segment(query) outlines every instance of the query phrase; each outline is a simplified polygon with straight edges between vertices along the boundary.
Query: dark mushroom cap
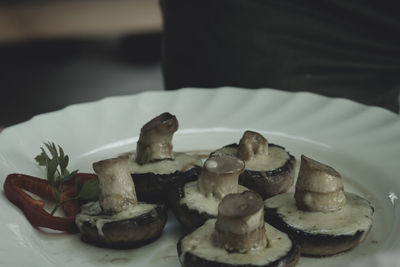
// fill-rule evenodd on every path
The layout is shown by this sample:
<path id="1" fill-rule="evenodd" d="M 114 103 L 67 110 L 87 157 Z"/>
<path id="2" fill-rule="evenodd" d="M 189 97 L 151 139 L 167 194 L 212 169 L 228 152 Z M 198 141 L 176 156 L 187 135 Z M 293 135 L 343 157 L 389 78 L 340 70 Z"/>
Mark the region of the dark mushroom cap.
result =
<path id="1" fill-rule="evenodd" d="M 265 199 L 278 194 L 287 192 L 294 182 L 295 173 L 296 167 L 296 161 L 295 157 L 286 151 L 284 147 L 280 146 L 270 143 L 268 146 L 270 151 L 277 150 L 282 150 L 282 152 L 287 154 L 287 159 L 279 166 L 273 169 L 263 170 L 257 170 L 249 169 L 246 167 L 239 177 L 239 184 L 244 186 L 259 193 L 263 199 Z M 238 144 L 230 144 L 221 149 L 227 153 L 237 154 Z"/>
<path id="2" fill-rule="evenodd" d="M 233 253 L 219 247 L 213 246 L 211 234 L 215 223 L 215 219 L 210 219 L 203 225 L 194 231 L 182 237 L 177 244 L 177 250 L 182 267 L 198 267 L 202 266 L 219 267 L 257 267 L 276 267 L 295 266 L 298 261 L 300 253 L 299 246 L 290 237 L 267 224 L 265 224 L 266 235 L 270 236 L 271 245 L 261 250 L 256 250 L 245 253 Z"/>
<path id="3" fill-rule="evenodd" d="M 244 166 L 243 162 L 235 157 L 227 155 L 216 155 L 210 157 L 209 166 L 204 164 L 199 180 L 195 177 L 186 180 L 173 189 L 169 194 L 169 201 L 172 209 L 177 219 L 184 227 L 187 231 L 191 231 L 203 224 L 206 220 L 217 216 L 218 205 L 220 201 L 226 194 L 233 193 L 242 192 L 248 189 L 238 185 L 238 175 Z M 202 178 L 203 191 L 199 189 L 199 183 Z"/>
<path id="4" fill-rule="evenodd" d="M 132 173 L 131 175 L 136 187 L 137 196 L 140 201 L 144 201 L 152 203 L 156 203 L 161 202 L 169 204 L 170 200 L 170 192 L 176 192 L 178 186 L 188 181 L 197 180 L 201 172 L 201 167 L 196 165 L 191 168 L 185 171 L 176 171 L 172 173 L 168 174 L 144 173 Z"/>
<path id="5" fill-rule="evenodd" d="M 319 257 L 332 255 L 346 251 L 353 248 L 364 240 L 372 225 L 372 218 L 374 210 L 370 203 L 361 197 L 351 193 L 345 193 L 349 203 L 341 210 L 330 212 L 310 212 L 298 210 L 292 193 L 285 193 L 265 200 L 265 221 L 282 231 L 288 234 L 300 244 L 302 255 Z M 301 220 L 308 223 L 301 224 Z"/>
<path id="6" fill-rule="evenodd" d="M 105 220 L 104 223 L 96 224 L 96 215 L 93 216 L 93 222 L 87 220 L 82 222 L 80 227 L 81 235 L 81 239 L 85 242 L 101 247 L 124 249 L 137 247 L 150 242 L 158 238 L 161 234 L 167 220 L 167 210 L 164 204 L 154 205 L 154 208 L 147 212 L 138 216 L 127 218 L 123 218 L 115 220 Z M 99 231 L 99 226 L 100 224 L 101 230 Z"/>
<path id="7" fill-rule="evenodd" d="M 178 122 L 175 116 L 167 112 L 165 112 L 154 118 L 148 122 L 142 127 L 137 146 L 136 152 L 133 156 L 131 175 L 137 189 L 138 200 L 154 203 L 161 202 L 167 203 L 168 192 L 187 179 L 191 179 L 192 176 L 196 176 L 200 173 L 202 161 L 199 158 L 182 153 L 173 153 L 172 138 L 178 127 Z M 162 169 L 168 165 L 174 167 L 166 171 Z"/>

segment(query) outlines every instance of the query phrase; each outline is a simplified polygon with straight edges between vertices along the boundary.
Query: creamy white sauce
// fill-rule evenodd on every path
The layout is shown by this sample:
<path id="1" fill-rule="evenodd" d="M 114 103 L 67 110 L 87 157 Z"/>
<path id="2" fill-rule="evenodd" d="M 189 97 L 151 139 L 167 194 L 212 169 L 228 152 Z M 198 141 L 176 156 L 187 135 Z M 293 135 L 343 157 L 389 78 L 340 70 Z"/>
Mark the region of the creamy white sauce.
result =
<path id="1" fill-rule="evenodd" d="M 188 170 L 195 166 L 202 166 L 202 161 L 197 157 L 180 152 L 175 152 L 175 160 L 163 160 L 155 162 L 147 163 L 142 165 L 138 164 L 135 160 L 136 153 L 132 153 L 129 157 L 129 166 L 131 173 L 137 173 L 139 174 L 144 173 L 148 173 L 150 172 L 158 174 L 170 174 L 179 171 L 183 172 Z"/>
<path id="2" fill-rule="evenodd" d="M 304 196 L 304 200 L 303 198 L 304 203 L 308 206 L 311 206 L 312 204 L 312 195 L 310 193 L 306 193 Z"/>
<path id="3" fill-rule="evenodd" d="M 76 217 L 75 222 L 80 230 L 84 222 L 88 222 L 92 225 L 95 225 L 100 235 L 104 236 L 102 229 L 105 223 L 118 221 L 133 218 L 142 215 L 151 211 L 155 211 L 154 212 L 153 216 L 156 216 L 156 210 L 155 212 L 156 204 L 138 203 L 132 207 L 118 213 L 111 215 L 107 215 L 101 214 L 102 210 L 98 202 L 93 202 L 82 207 L 82 211 Z"/>
<path id="4" fill-rule="evenodd" d="M 182 264 L 186 252 L 189 252 L 194 255 L 211 261 L 236 265 L 250 264 L 255 265 L 265 265 L 281 258 L 289 252 L 292 246 L 292 242 L 285 233 L 279 231 L 273 227 L 266 223 L 265 225 L 266 235 L 268 239 L 268 245 L 265 249 L 251 250 L 246 253 L 228 253 L 225 249 L 215 246 L 212 241 L 212 236 L 216 219 L 210 219 L 202 226 L 182 239 L 181 247 L 182 251 L 180 258 Z"/>
<path id="5" fill-rule="evenodd" d="M 288 193 L 284 194 L 280 194 L 268 199 L 264 201 L 266 208 L 277 208 L 277 213 L 281 215 L 282 219 L 288 224 L 293 227 L 309 233 L 316 234 L 345 235 L 352 235 L 359 231 L 367 231 L 371 227 L 373 220 L 373 211 L 368 201 L 358 195 L 351 193 L 345 193 L 347 201 L 345 206 L 340 210 L 332 212 L 308 212 L 297 209 L 296 202 L 292 193 Z"/>
<path id="6" fill-rule="evenodd" d="M 269 146 L 268 150 L 268 154 L 263 154 L 257 155 L 249 160 L 245 162 L 245 169 L 255 171 L 270 171 L 278 168 L 283 166 L 289 158 L 289 154 L 283 149 L 279 147 L 273 146 Z M 218 150 L 219 151 L 228 154 L 233 155 L 237 155 L 237 148 L 231 147 L 226 147 Z"/>
<path id="7" fill-rule="evenodd" d="M 197 210 L 200 212 L 204 212 L 211 215 L 217 216 L 218 212 L 218 206 L 221 201 L 213 196 L 205 197 L 198 189 L 197 185 L 197 181 L 193 181 L 185 184 L 184 189 L 185 197 L 180 200 L 180 204 L 186 204 L 189 209 Z M 240 192 L 250 190 L 244 186 L 238 185 L 237 193 L 242 193 Z"/>

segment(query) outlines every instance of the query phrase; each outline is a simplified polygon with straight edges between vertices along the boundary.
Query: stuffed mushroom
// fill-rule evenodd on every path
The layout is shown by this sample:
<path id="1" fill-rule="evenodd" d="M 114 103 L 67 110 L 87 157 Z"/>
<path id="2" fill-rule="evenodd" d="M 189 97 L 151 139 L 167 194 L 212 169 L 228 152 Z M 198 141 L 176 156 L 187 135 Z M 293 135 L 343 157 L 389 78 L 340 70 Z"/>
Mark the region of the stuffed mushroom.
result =
<path id="1" fill-rule="evenodd" d="M 295 194 L 289 193 L 278 195 L 268 199 L 265 202 L 266 214 L 265 218 L 267 222 L 296 239 L 301 247 L 301 253 L 304 255 L 321 257 L 332 255 L 352 249 L 364 240 L 369 231 L 372 226 L 374 209 L 368 201 L 360 196 L 352 193 L 345 193 L 342 181 L 341 176 L 336 170 L 329 166 L 306 157 L 303 155 L 301 159 L 300 171 L 296 185 Z"/>
<path id="2" fill-rule="evenodd" d="M 239 183 L 244 186 L 257 192 L 261 195 L 263 199 L 285 192 L 293 185 L 294 181 L 296 160 L 295 157 L 285 150 L 285 148 L 274 144 L 268 143 L 267 139 L 257 132 L 250 131 L 246 131 L 240 140 L 239 144 L 232 144 L 219 149 L 218 151 L 236 156 L 245 162 L 245 169 L 239 178 Z"/>
<path id="3" fill-rule="evenodd" d="M 264 222 L 264 211 L 262 198 L 256 193 L 252 191 L 246 191 L 241 193 L 227 195 L 220 203 L 218 207 L 218 214 L 217 219 L 209 219 L 206 223 L 196 230 L 180 239 L 177 245 L 178 254 L 182 266 L 187 267 L 208 266 L 212 267 L 223 266 L 249 267 L 262 266 L 266 267 L 279 266 L 292 266 L 296 265 L 300 254 L 298 245 L 290 239 L 288 235 L 278 230 Z"/>
<path id="4" fill-rule="evenodd" d="M 242 192 L 248 189 L 238 184 L 238 178 L 244 167 L 244 162 L 233 156 L 221 153 L 213 153 L 205 162 L 198 180 L 191 181 L 189 180 L 184 183 L 179 185 L 175 190 L 170 192 L 170 196 L 171 208 L 179 222 L 183 225 L 186 230 L 191 231 L 203 224 L 207 219 L 216 217 L 218 213 L 218 205 L 225 195 L 232 193 Z"/>
<path id="5" fill-rule="evenodd" d="M 102 247 L 119 248 L 129 248 L 136 247 L 149 242 L 160 236 L 167 220 L 167 211 L 164 204 L 150 204 L 137 201 L 135 186 L 131 178 L 128 163 L 128 157 L 120 157 L 97 162 L 93 164 L 93 168 L 98 175 L 100 190 L 99 201 L 90 203 L 84 205 L 81 212 L 76 217 L 76 223 L 81 233 L 81 239 L 86 242 L 92 244 Z"/>
<path id="6" fill-rule="evenodd" d="M 166 202 L 167 198 L 168 192 L 187 179 L 196 179 L 200 173 L 202 163 L 200 158 L 184 153 L 174 152 L 172 142 L 173 134 L 178 130 L 178 122 L 175 116 L 168 113 L 164 113 L 152 119 L 142 127 L 137 145 L 136 152 L 131 155 L 130 162 L 130 167 L 132 178 L 136 186 L 139 200 L 151 202 Z"/>

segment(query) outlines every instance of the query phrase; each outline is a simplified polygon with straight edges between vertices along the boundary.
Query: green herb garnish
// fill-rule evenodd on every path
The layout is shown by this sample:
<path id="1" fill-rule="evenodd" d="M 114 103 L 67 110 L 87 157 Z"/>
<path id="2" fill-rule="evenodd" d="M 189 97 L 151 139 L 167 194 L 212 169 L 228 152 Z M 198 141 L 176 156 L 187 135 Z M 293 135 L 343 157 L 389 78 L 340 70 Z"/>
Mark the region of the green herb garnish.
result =
<path id="1" fill-rule="evenodd" d="M 99 185 L 97 180 L 89 180 L 83 183 L 78 178 L 75 182 L 76 189 L 76 197 L 62 201 L 61 200 L 62 185 L 73 178 L 78 173 L 78 169 L 71 172 L 67 169 L 69 158 L 64 152 L 60 145 L 56 146 L 53 142 L 49 143 L 44 143 L 51 156 L 49 156 L 45 149 L 41 146 L 41 154 L 35 157 L 36 162 L 41 166 L 46 167 L 47 173 L 47 181 L 51 186 L 55 197 L 56 205 L 51 212 L 52 216 L 60 206 L 61 208 L 67 201 L 75 200 L 92 201 L 98 199 L 99 191 Z"/>

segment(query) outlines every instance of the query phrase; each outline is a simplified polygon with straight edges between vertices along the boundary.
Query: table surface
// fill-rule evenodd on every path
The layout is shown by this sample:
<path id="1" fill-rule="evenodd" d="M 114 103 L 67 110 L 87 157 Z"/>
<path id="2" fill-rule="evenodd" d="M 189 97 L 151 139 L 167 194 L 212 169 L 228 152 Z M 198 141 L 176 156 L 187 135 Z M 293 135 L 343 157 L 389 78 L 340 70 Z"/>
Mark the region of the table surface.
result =
<path id="1" fill-rule="evenodd" d="M 35 1 L 10 1 L 0 2 L 0 42 L 6 42 L 19 41 L 42 38 L 56 38 L 98 36 L 114 36 L 127 33 L 160 32 L 162 26 L 161 17 L 158 0 L 98 0 L 94 1 L 90 0 L 66 1 L 37 0 Z"/>

